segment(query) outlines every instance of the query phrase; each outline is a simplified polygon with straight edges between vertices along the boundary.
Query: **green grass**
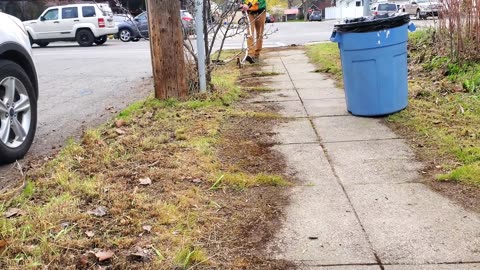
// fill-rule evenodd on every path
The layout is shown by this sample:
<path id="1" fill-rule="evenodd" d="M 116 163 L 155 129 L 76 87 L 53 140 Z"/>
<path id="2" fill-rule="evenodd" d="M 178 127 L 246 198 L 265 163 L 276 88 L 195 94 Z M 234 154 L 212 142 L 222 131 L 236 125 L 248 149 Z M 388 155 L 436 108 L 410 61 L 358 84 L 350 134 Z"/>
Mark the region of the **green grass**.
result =
<path id="1" fill-rule="evenodd" d="M 255 86 L 253 87 L 244 87 L 243 90 L 250 91 L 267 92 L 275 91 L 275 89 L 270 87 L 264 86 Z"/>
<path id="2" fill-rule="evenodd" d="M 477 162 L 459 167 L 455 169 L 447 174 L 438 175 L 438 179 L 444 181 L 454 181 L 463 183 L 475 186 L 480 186 L 480 162 Z"/>
<path id="3" fill-rule="evenodd" d="M 225 173 L 217 178 L 215 178 L 211 188 L 212 190 L 219 189 L 226 185 L 235 187 L 241 190 L 252 187 L 257 186 L 287 186 L 288 182 L 281 176 L 277 175 L 263 174 L 264 173 L 258 174 L 236 173 Z"/>
<path id="4" fill-rule="evenodd" d="M 340 61 L 338 45 L 335 43 L 322 43 L 309 46 L 307 46 L 307 54 L 310 59 L 317 67 L 316 72 L 320 72 L 330 74 L 333 76 L 337 83 L 337 87 L 343 88 L 342 75 L 341 61 Z"/>
<path id="5" fill-rule="evenodd" d="M 263 71 L 259 72 L 254 72 L 250 75 L 253 77 L 264 77 L 275 76 L 283 74 L 284 73 L 281 73 L 273 71 L 265 72 L 267 71 Z"/>

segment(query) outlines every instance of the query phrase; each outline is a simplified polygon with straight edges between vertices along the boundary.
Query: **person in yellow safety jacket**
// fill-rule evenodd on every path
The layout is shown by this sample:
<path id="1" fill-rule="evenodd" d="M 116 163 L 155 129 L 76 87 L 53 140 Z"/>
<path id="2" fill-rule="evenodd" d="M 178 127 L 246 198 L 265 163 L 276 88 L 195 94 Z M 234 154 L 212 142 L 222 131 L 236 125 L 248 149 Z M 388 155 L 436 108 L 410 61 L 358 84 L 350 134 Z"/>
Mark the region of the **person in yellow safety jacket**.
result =
<path id="1" fill-rule="evenodd" d="M 248 49 L 248 55 L 246 61 L 252 64 L 258 61 L 262 48 L 263 44 L 263 37 L 267 11 L 266 10 L 267 7 L 266 0 L 243 0 L 242 9 L 245 11 L 247 11 L 251 25 L 250 35 L 247 41 Z"/>

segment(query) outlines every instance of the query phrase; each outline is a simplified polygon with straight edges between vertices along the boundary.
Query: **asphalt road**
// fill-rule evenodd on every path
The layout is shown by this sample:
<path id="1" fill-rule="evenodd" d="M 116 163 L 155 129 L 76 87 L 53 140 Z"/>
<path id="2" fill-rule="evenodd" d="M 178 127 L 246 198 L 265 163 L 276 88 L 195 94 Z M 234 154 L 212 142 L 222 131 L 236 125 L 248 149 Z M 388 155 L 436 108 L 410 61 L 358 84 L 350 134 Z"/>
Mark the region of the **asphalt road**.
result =
<path id="1" fill-rule="evenodd" d="M 105 45 L 82 48 L 75 43 L 54 43 L 45 48 L 34 47 L 33 52 L 38 74 L 40 89 L 40 97 L 38 107 L 38 125 L 36 137 L 26 160 L 51 155 L 63 145 L 69 137 L 78 137 L 85 128 L 92 127 L 105 122 L 126 106 L 134 101 L 144 98 L 153 91 L 151 76 L 151 64 L 149 42 L 145 41 L 125 43 L 115 40 L 109 40 Z M 298 22 L 266 24 L 267 37 L 264 41 L 264 47 L 275 47 L 328 41 L 332 31 L 335 20 L 325 22 Z M 0 167 L 0 190 L 17 178 L 18 172 L 10 165 Z M 242 48 L 243 36 L 239 35 L 228 40 L 225 45 L 225 49 Z M 418 21 L 423 25 L 429 21 Z"/>

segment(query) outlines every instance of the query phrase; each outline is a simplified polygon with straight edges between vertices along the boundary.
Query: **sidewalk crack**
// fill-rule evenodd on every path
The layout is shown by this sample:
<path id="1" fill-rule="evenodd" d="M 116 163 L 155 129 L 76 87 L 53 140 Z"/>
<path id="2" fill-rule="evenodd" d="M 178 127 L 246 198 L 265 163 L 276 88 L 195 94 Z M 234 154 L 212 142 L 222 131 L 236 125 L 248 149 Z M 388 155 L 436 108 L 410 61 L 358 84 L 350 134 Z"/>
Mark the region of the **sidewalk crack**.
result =
<path id="1" fill-rule="evenodd" d="M 360 218 L 347 191 L 336 170 L 331 157 L 328 152 L 320 135 L 313 122 L 313 118 L 310 115 L 306 109 L 304 102 L 294 82 L 290 73 L 281 56 L 280 55 L 280 60 L 286 71 L 293 85 L 299 99 L 310 123 L 316 135 L 319 144 L 328 162 L 337 182 L 341 186 L 342 190 L 348 201 L 348 202 L 352 209 L 356 219 L 360 226 L 377 263 L 381 270 L 385 270 L 385 269 L 381 260 L 374 248 L 372 243 Z"/>

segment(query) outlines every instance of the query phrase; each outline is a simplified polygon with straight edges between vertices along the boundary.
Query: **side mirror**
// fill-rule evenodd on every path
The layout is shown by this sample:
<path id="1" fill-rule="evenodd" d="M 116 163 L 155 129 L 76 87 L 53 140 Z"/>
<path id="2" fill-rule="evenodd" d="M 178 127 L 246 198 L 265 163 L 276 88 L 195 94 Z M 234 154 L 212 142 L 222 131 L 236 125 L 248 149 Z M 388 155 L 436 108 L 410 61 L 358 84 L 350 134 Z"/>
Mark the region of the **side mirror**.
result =
<path id="1" fill-rule="evenodd" d="M 45 17 L 41 16 L 40 19 L 40 21 L 45 21 L 46 20 Z"/>
<path id="2" fill-rule="evenodd" d="M 137 18 L 135 18 L 133 19 L 137 22 L 141 21 Z"/>
<path id="3" fill-rule="evenodd" d="M 417 3 L 416 2 L 412 2 L 412 5 L 416 5 Z"/>

